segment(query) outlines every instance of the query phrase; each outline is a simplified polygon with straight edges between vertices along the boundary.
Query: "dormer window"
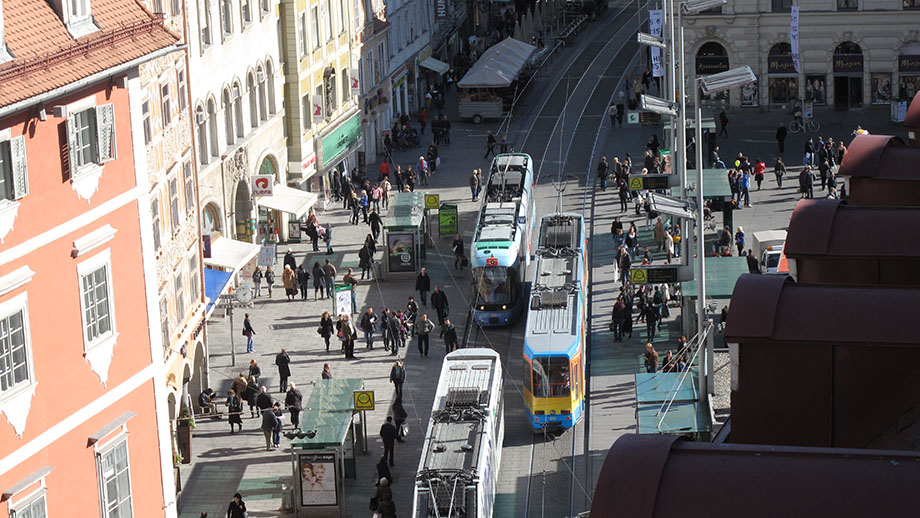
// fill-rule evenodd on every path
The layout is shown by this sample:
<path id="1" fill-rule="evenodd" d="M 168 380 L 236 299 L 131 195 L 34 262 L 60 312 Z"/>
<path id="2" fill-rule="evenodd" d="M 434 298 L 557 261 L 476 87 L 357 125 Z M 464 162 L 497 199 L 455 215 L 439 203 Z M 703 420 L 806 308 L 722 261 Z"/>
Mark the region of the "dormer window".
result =
<path id="1" fill-rule="evenodd" d="M 89 0 L 70 0 L 72 22 L 76 22 L 84 20 L 88 18 L 90 13 L 90 9 Z"/>
<path id="2" fill-rule="evenodd" d="M 3 18 L 3 9 L 2 0 L 0 0 L 0 64 L 13 60 L 14 58 L 7 47 L 5 43 L 4 25 Z"/>
<path id="3" fill-rule="evenodd" d="M 52 0 L 52 4 L 56 7 L 61 16 L 69 34 L 75 39 L 88 35 L 99 30 L 99 28 L 92 19 L 91 0 Z"/>

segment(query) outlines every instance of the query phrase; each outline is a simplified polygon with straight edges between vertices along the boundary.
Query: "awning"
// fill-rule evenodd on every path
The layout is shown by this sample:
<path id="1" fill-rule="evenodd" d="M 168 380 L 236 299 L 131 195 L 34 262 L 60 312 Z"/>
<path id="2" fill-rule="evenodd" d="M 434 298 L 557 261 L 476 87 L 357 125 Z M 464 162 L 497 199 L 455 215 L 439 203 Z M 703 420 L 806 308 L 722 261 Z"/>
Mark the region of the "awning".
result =
<path id="1" fill-rule="evenodd" d="M 211 256 L 203 259 L 205 265 L 231 270 L 233 272 L 240 269 L 260 252 L 260 246 L 253 244 L 232 239 L 225 237 L 219 237 L 211 243 Z"/>
<path id="2" fill-rule="evenodd" d="M 207 299 L 206 318 L 209 318 L 220 295 L 224 293 L 232 278 L 234 272 L 226 272 L 208 268 L 204 268 L 205 295 Z"/>
<path id="3" fill-rule="evenodd" d="M 316 194 L 289 187 L 279 184 L 275 184 L 273 188 L 273 196 L 263 196 L 258 199 L 258 203 L 260 206 L 292 214 L 297 218 L 304 216 L 311 207 L 316 204 L 318 198 Z"/>
<path id="4" fill-rule="evenodd" d="M 507 87 L 515 80 L 537 47 L 511 38 L 507 38 L 487 49 L 457 85 L 462 88 L 490 88 Z"/>
<path id="5" fill-rule="evenodd" d="M 429 57 L 419 63 L 420 66 L 428 69 L 442 75 L 450 69 L 449 65 L 433 57 Z"/>

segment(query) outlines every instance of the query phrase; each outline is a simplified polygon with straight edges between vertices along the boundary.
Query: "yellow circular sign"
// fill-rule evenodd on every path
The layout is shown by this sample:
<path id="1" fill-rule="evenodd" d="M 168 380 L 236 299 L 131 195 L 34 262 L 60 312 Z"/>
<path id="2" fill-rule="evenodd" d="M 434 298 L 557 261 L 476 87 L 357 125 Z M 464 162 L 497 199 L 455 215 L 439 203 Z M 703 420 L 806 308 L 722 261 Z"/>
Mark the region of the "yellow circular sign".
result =
<path id="1" fill-rule="evenodd" d="M 629 179 L 629 190 L 642 190 L 643 186 L 643 181 L 641 177 L 633 177 Z"/>
<path id="2" fill-rule="evenodd" d="M 647 269 L 632 269 L 630 272 L 630 277 L 633 284 L 647 284 Z"/>
<path id="3" fill-rule="evenodd" d="M 354 391 L 354 410 L 374 410 L 375 406 L 374 395 L 374 391 Z"/>
<path id="4" fill-rule="evenodd" d="M 438 209 L 439 205 L 439 194 L 426 194 L 424 197 L 425 205 L 425 209 Z"/>

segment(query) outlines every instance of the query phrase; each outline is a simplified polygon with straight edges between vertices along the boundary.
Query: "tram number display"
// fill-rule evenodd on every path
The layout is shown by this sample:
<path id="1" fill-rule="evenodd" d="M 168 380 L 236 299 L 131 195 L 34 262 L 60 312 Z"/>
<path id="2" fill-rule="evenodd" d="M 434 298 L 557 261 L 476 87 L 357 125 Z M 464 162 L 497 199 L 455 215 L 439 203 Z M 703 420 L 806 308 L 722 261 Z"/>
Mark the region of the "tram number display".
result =
<path id="1" fill-rule="evenodd" d="M 491 257 L 486 259 L 486 266 L 491 267 L 497 267 L 498 265 L 498 259 L 493 257 Z"/>

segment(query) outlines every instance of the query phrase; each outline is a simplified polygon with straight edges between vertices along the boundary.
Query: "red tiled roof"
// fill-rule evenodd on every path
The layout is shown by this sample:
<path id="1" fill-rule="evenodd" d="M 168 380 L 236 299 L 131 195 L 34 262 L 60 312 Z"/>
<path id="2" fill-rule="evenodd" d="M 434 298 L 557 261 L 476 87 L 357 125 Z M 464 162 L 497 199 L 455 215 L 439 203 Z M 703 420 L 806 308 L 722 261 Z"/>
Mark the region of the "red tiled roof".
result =
<path id="1" fill-rule="evenodd" d="M 156 18 L 135 0 L 92 0 L 92 17 L 101 30 L 74 40 L 48 0 L 5 0 L 3 5 L 6 44 L 16 59 L 0 66 L 0 106 L 5 106 L 60 87 L 175 44 L 179 41 L 179 37 L 164 28 L 160 19 Z"/>

